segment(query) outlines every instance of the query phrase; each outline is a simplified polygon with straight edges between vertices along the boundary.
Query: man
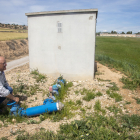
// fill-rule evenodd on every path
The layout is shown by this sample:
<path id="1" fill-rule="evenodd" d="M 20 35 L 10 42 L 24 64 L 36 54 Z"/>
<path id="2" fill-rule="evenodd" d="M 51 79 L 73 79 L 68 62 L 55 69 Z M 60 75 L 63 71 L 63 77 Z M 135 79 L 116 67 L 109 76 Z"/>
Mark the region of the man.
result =
<path id="1" fill-rule="evenodd" d="M 0 103 L 1 103 L 7 98 L 11 100 L 15 100 L 13 101 L 19 102 L 19 98 L 18 97 L 14 97 L 12 93 L 13 89 L 11 88 L 7 82 L 5 77 L 4 70 L 6 70 L 6 69 L 7 64 L 5 58 L 1 56 L 0 57 Z"/>

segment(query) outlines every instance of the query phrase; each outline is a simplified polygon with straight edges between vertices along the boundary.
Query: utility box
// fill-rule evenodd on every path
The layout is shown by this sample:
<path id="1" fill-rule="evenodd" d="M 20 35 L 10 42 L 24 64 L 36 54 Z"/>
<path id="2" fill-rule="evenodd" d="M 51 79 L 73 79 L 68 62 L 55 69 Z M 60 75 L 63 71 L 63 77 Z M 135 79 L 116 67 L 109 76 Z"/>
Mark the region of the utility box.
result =
<path id="1" fill-rule="evenodd" d="M 76 10 L 54 11 L 40 12 L 32 13 L 28 13 L 24 14 L 28 17 L 28 29 L 29 51 L 29 64 L 31 70 L 38 69 L 40 73 L 44 73 L 55 78 L 62 75 L 67 79 L 72 80 L 84 80 L 93 79 L 95 71 L 94 72 L 95 62 L 95 48 L 96 26 L 96 22 L 98 11 L 97 9 L 83 9 L 81 10 Z"/>

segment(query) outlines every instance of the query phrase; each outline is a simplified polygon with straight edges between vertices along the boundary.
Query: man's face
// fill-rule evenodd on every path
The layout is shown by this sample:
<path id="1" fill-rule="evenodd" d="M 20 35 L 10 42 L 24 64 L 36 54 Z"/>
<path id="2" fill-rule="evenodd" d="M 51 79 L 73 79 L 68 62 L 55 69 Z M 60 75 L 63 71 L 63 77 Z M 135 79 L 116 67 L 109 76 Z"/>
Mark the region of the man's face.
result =
<path id="1" fill-rule="evenodd" d="M 2 71 L 6 70 L 7 63 L 6 62 L 5 58 L 0 56 L 0 71 Z"/>

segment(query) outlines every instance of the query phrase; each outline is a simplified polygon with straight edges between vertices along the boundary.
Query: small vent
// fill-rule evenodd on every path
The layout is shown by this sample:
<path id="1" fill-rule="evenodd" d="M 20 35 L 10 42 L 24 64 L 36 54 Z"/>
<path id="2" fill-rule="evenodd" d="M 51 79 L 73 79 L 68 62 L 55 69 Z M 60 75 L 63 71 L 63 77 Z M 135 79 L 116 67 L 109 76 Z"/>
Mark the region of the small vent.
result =
<path id="1" fill-rule="evenodd" d="M 58 22 L 57 25 L 58 29 L 58 33 L 62 33 L 62 23 Z"/>

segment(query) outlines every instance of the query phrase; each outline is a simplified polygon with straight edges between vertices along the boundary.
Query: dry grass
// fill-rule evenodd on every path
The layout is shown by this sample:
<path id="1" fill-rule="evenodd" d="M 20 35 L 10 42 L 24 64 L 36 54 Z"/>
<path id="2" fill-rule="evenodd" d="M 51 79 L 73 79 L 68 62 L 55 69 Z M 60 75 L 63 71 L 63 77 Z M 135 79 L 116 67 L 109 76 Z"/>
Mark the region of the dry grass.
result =
<path id="1" fill-rule="evenodd" d="M 28 37 L 28 33 L 22 33 L 8 32 L 0 32 L 0 41 L 10 40 L 23 39 L 27 38 Z"/>

